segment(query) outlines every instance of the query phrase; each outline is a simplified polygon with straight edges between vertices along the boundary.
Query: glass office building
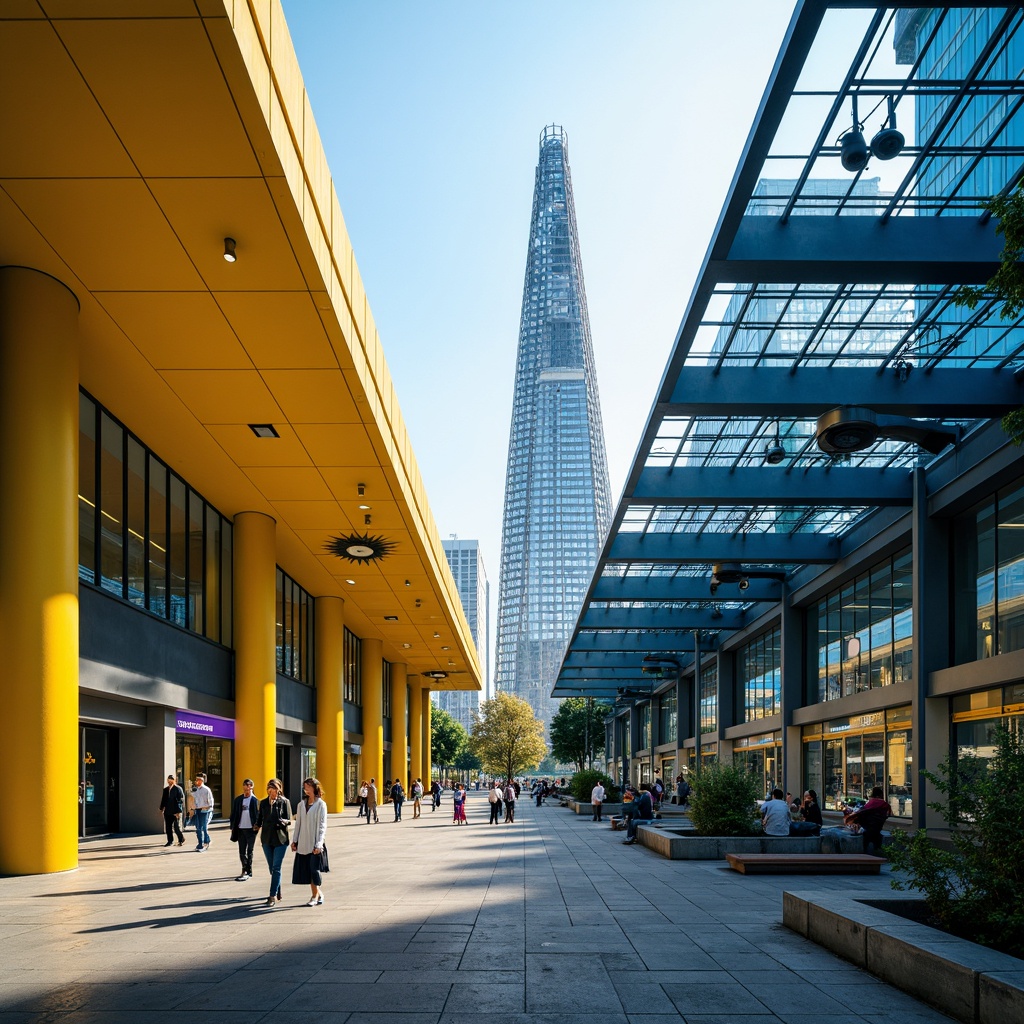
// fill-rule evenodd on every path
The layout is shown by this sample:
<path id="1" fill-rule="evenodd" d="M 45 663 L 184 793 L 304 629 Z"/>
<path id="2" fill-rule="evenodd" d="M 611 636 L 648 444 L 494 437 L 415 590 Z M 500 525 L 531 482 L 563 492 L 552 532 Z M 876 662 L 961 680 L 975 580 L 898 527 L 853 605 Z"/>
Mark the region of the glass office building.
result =
<path id="1" fill-rule="evenodd" d="M 562 127 L 550 125 L 541 134 L 522 307 L 505 494 L 497 629 L 496 688 L 528 701 L 539 719 L 549 723 L 555 708 L 550 693 L 564 648 L 581 606 L 607 530 L 610 504 L 607 462 L 568 159 L 567 136 Z"/>
<path id="2" fill-rule="evenodd" d="M 480 661 L 486 699 L 489 682 L 489 646 L 490 586 L 478 540 L 452 537 L 442 543 Z M 436 705 L 447 712 L 468 731 L 472 731 L 474 714 L 479 710 L 480 694 L 476 691 L 451 690 L 447 691 L 435 691 L 433 698 Z"/>

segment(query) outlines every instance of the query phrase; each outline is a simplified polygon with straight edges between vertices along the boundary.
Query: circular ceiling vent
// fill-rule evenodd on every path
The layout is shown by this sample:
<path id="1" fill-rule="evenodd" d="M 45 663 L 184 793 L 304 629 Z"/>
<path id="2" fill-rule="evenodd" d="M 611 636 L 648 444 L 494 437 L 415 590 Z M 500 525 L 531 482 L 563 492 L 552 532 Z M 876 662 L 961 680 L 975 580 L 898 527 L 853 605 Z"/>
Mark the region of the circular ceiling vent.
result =
<path id="1" fill-rule="evenodd" d="M 351 534 L 331 538 L 325 545 L 327 551 L 350 562 L 363 563 L 384 558 L 394 550 L 396 544 L 381 537 L 362 534 Z"/>

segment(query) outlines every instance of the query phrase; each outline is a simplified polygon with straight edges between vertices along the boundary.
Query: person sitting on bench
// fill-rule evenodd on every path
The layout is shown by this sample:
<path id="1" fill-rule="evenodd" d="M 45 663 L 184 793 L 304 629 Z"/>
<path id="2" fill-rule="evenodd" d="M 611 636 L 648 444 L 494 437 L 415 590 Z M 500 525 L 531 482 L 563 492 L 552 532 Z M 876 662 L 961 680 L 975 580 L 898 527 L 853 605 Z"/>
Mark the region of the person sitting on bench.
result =
<path id="1" fill-rule="evenodd" d="M 844 823 L 858 825 L 863 829 L 864 845 L 864 854 L 869 853 L 869 847 L 873 847 L 875 855 L 880 855 L 882 848 L 882 827 L 891 813 L 891 807 L 883 797 L 883 788 L 875 785 L 871 792 L 871 798 L 858 809 L 844 814 Z"/>
<path id="2" fill-rule="evenodd" d="M 772 790 L 772 798 L 763 803 L 761 809 L 762 829 L 766 835 L 780 837 L 790 835 L 790 807 L 786 800 L 784 791 L 777 787 Z"/>
<path id="3" fill-rule="evenodd" d="M 629 846 L 637 841 L 636 832 L 640 823 L 652 821 L 654 814 L 650 785 L 645 783 L 641 787 L 641 792 L 627 808 L 624 804 L 624 814 L 628 814 L 629 820 L 627 831 L 627 837 L 622 843 Z"/>

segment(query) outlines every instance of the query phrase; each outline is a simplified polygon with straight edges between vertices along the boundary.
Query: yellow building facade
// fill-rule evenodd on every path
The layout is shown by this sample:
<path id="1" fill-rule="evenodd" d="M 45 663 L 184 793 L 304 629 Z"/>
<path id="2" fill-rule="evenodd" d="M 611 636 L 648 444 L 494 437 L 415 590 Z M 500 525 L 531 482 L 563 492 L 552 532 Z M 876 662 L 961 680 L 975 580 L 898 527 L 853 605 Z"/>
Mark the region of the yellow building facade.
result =
<path id="1" fill-rule="evenodd" d="M 0 844 L 0 873 L 19 874 L 73 869 L 80 835 L 101 831 L 156 832 L 165 775 L 207 773 L 221 811 L 243 779 L 282 776 L 293 800 L 305 774 L 319 774 L 333 812 L 354 796 L 360 777 L 429 777 L 429 688 L 480 688 L 480 666 L 415 461 L 279 2 L 232 0 L 13 0 L 0 7 L 0 72 L 3 145 L 0 149 L 0 510 L 0 621 L 7 657 L 3 699 L 16 718 L 8 775 L 16 793 L 40 793 L 40 829 Z"/>

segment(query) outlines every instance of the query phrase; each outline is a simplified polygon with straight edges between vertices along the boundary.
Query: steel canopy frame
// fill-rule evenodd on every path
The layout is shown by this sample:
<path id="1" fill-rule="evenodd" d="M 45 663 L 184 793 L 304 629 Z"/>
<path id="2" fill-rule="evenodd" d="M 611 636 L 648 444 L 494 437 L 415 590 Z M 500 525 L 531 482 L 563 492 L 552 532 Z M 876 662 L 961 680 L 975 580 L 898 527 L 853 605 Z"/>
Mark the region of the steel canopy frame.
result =
<path id="1" fill-rule="evenodd" d="M 1010 4 L 985 7 L 986 31 L 960 78 L 926 79 L 920 70 L 945 18 L 967 3 L 879 4 L 860 0 L 800 0 L 794 13 L 682 321 L 552 695 L 615 693 L 609 674 L 622 686 L 638 675 L 642 656 L 683 638 L 660 633 L 671 620 L 702 631 L 701 647 L 749 625 L 784 591 L 779 581 L 751 577 L 746 591 L 725 582 L 713 596 L 709 587 L 715 564 L 792 575 L 843 558 L 845 536 L 882 511 L 910 507 L 912 470 L 948 458 L 952 449 L 933 457 L 910 442 L 883 438 L 838 462 L 823 454 L 815 440 L 817 416 L 840 406 L 867 407 L 875 413 L 941 421 L 961 436 L 1023 404 L 1024 320 L 1002 321 L 999 302 L 987 296 L 971 311 L 954 305 L 958 286 L 986 282 L 997 266 L 1000 242 L 980 204 L 995 192 L 1008 193 L 1024 175 L 1024 141 L 1010 131 L 1017 110 L 1024 111 L 1024 81 L 1000 77 L 997 57 L 1024 25 L 1024 9 Z M 860 98 L 862 112 L 891 95 L 898 104 L 931 104 L 937 113 L 923 137 L 908 135 L 905 151 L 886 167 L 893 189 L 883 192 L 875 179 L 841 170 L 835 138 L 851 123 L 851 98 Z M 837 73 L 832 89 L 810 88 L 801 81 L 809 56 L 824 47 Z M 989 112 L 984 133 L 960 145 L 949 126 Z M 812 112 L 799 145 L 791 128 L 796 105 Z M 765 453 L 775 443 L 784 449 L 782 465 L 766 465 Z M 921 23 L 913 53 L 906 46 L 907 31 Z M 851 17 L 859 20 L 861 35 L 849 31 Z M 893 54 L 894 72 L 878 54 Z M 940 182 L 937 168 L 954 168 Z"/>

